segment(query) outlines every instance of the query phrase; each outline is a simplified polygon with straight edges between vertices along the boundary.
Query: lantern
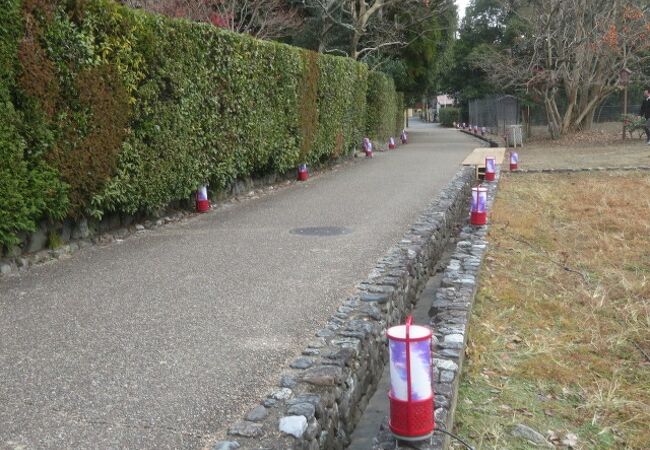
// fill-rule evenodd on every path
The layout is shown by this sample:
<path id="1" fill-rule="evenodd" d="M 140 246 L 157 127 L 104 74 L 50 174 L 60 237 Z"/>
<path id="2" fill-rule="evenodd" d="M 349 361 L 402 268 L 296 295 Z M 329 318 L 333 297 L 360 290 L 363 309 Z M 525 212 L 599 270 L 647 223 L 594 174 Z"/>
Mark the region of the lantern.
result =
<path id="1" fill-rule="evenodd" d="M 306 164 L 300 164 L 298 167 L 298 180 L 300 181 L 304 181 L 308 180 L 309 176 L 308 168 Z"/>
<path id="2" fill-rule="evenodd" d="M 363 149 L 365 154 L 367 158 L 371 158 L 373 157 L 373 153 L 372 142 L 368 139 L 370 138 L 364 138 L 362 144 Z"/>
<path id="3" fill-rule="evenodd" d="M 406 131 L 404 130 L 402 130 L 400 137 L 402 145 L 403 144 L 407 144 L 408 142 L 408 136 Z"/>
<path id="4" fill-rule="evenodd" d="M 399 439 L 412 441 L 426 439 L 432 435 L 434 428 L 434 407 L 432 381 L 431 330 L 425 326 L 412 325 L 412 317 L 408 316 L 405 325 L 392 327 L 386 332 L 389 342 L 390 364 L 390 378 L 391 388 L 389 393 L 390 407 L 390 417 L 389 426 L 392 433 Z"/>
<path id="5" fill-rule="evenodd" d="M 472 197 L 471 208 L 470 223 L 473 225 L 485 225 L 487 222 L 487 188 L 480 185 L 472 188 Z"/>
<path id="6" fill-rule="evenodd" d="M 492 156 L 487 156 L 485 160 L 485 180 L 488 181 L 493 181 L 495 180 L 496 170 L 496 158 Z"/>
<path id="7" fill-rule="evenodd" d="M 510 154 L 510 169 L 511 171 L 519 169 L 518 168 L 518 153 L 513 151 L 511 151 Z"/>
<path id="8" fill-rule="evenodd" d="M 196 210 L 202 213 L 208 211 L 210 207 L 210 204 L 208 199 L 207 186 L 203 185 L 198 188 L 196 192 Z"/>
<path id="9" fill-rule="evenodd" d="M 395 140 L 392 136 L 391 138 L 390 136 L 388 144 L 389 149 L 394 150 L 396 147 Z"/>

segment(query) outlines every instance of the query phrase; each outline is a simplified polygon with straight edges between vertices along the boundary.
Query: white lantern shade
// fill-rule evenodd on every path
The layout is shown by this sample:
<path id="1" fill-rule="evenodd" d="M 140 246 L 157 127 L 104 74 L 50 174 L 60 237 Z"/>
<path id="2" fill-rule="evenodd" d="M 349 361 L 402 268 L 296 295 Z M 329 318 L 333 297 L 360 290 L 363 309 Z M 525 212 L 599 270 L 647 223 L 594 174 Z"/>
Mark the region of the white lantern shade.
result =
<path id="1" fill-rule="evenodd" d="M 208 198 L 207 190 L 207 186 L 200 186 L 197 191 L 197 199 L 200 200 L 207 200 Z"/>
<path id="2" fill-rule="evenodd" d="M 407 401 L 414 401 L 427 399 L 432 397 L 431 354 L 431 330 L 425 327 L 414 325 L 409 326 L 409 337 L 407 342 L 406 333 L 406 324 L 390 328 L 387 333 L 389 340 L 391 397 L 398 400 Z M 410 370 L 407 369 L 407 345 L 409 352 Z M 411 396 L 409 399 L 408 387 L 410 374 Z"/>
<path id="3" fill-rule="evenodd" d="M 486 212 L 487 208 L 487 188 L 479 186 L 472 188 L 472 198 L 471 211 L 477 213 L 481 213 Z"/>
<path id="4" fill-rule="evenodd" d="M 495 173 L 496 171 L 496 161 L 495 157 L 489 156 L 487 156 L 485 162 L 485 172 L 488 173 Z"/>

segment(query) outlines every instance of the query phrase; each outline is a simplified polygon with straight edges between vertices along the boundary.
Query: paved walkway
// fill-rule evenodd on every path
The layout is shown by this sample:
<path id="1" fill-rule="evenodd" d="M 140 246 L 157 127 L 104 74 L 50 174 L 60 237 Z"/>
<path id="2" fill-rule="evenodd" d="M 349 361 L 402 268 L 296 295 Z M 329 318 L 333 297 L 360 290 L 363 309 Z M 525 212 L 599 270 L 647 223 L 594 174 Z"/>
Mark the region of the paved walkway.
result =
<path id="1" fill-rule="evenodd" d="M 413 121 L 409 145 L 349 165 L 270 195 L 132 237 L 119 244 L 85 249 L 66 260 L 38 267 L 21 276 L 0 280 L 0 448 L 197 448 L 239 418 L 274 387 L 285 364 L 296 357 L 312 334 L 323 325 L 355 283 L 364 278 L 378 260 L 457 171 L 460 162 L 478 143 L 466 135 Z M 350 234 L 332 237 L 308 237 L 288 233 L 293 227 L 342 226 L 352 229 Z"/>

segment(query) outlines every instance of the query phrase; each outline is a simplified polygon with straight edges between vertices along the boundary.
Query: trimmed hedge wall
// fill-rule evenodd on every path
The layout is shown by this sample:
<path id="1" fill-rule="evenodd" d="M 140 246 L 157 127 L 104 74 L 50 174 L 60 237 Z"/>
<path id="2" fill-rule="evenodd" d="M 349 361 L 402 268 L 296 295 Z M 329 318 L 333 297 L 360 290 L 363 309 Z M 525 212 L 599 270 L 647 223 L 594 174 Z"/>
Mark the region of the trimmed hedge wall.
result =
<path id="1" fill-rule="evenodd" d="M 99 218 L 106 213 L 154 213 L 173 202 L 189 198 L 199 184 L 209 183 L 212 190 L 224 190 L 236 179 L 291 171 L 301 162 L 316 164 L 351 153 L 365 134 L 381 140 L 394 133 L 398 98 L 392 79 L 350 59 L 320 54 L 219 29 L 211 25 L 169 18 L 127 8 L 108 0 L 0 0 L 4 16 L 0 34 L 0 175 L 0 244 L 12 245 L 20 232 L 33 230 L 41 219 L 57 220 L 87 216 Z"/>
<path id="2" fill-rule="evenodd" d="M 393 79 L 379 72 L 370 72 L 368 77 L 367 100 L 367 134 L 385 142 L 392 136 L 397 138 L 396 119 L 398 112 L 398 95 L 396 91 Z"/>
<path id="3" fill-rule="evenodd" d="M 2 16 L 0 27 L 0 244 L 11 245 L 19 242 L 18 233 L 35 230 L 37 221 L 46 214 L 57 220 L 63 217 L 68 206 L 66 192 L 68 187 L 61 182 L 56 171 L 51 168 L 42 157 L 42 147 L 28 146 L 30 135 L 38 130 L 30 130 L 25 126 L 24 115 L 15 108 L 17 75 L 19 71 L 18 58 L 18 42 L 24 32 L 22 24 L 20 6 L 17 2 L 9 0 L 0 0 L 0 9 Z"/>
<path id="4" fill-rule="evenodd" d="M 448 127 L 452 127 L 455 122 L 460 122 L 460 112 L 461 114 L 460 108 L 450 107 L 440 108 L 439 116 L 439 120 L 442 126 Z"/>

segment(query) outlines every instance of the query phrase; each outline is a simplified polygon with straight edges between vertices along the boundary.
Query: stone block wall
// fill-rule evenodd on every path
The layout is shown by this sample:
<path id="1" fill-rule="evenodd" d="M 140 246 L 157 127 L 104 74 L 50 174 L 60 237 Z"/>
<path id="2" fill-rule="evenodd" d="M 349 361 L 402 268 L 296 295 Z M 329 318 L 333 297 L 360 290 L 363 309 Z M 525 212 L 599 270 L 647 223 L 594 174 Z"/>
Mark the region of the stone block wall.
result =
<path id="1" fill-rule="evenodd" d="M 399 243 L 388 251 L 371 272 L 367 279 L 357 285 L 355 294 L 344 301 L 325 327 L 317 332 L 314 338 L 307 343 L 302 355 L 292 362 L 280 380 L 277 389 L 239 421 L 229 427 L 229 438 L 212 444 L 213 450 L 240 449 L 321 449 L 334 450 L 346 448 L 350 436 L 375 390 L 387 360 L 386 329 L 403 321 L 425 285 L 448 243 L 468 214 L 469 195 L 474 175 L 473 168 L 463 168 L 418 219 Z"/>
<path id="2" fill-rule="evenodd" d="M 189 198 L 184 201 L 178 201 L 170 204 L 166 210 L 147 216 L 142 214 L 137 216 L 114 214 L 106 214 L 101 220 L 82 218 L 75 221 L 71 219 L 59 222 L 41 221 L 34 232 L 18 234 L 21 243 L 8 248 L 0 246 L 0 276 L 18 273 L 44 262 L 66 257 L 85 247 L 98 244 L 105 244 L 126 239 L 132 235 L 183 220 L 195 214 L 193 200 Z M 257 179 L 248 178 L 234 181 L 227 190 L 212 193 L 216 202 L 223 203 L 241 198 L 255 198 L 263 191 L 280 182 L 290 185 L 293 174 L 278 175 L 274 173 Z M 351 158 L 347 157 L 323 165 L 327 167 Z"/>
<path id="3" fill-rule="evenodd" d="M 458 236 L 459 240 L 443 273 L 441 284 L 437 290 L 431 304 L 430 315 L 430 326 L 433 331 L 433 366 L 435 421 L 436 430 L 432 439 L 420 442 L 399 445 L 404 448 L 416 448 L 420 450 L 443 450 L 449 447 L 450 437 L 438 430 L 452 430 L 454 413 L 457 401 L 459 380 L 463 362 L 472 307 L 477 289 L 480 269 L 487 246 L 486 235 L 490 224 L 478 227 L 465 225 Z M 397 445 L 388 427 L 386 418 L 380 428 L 374 441 L 373 450 L 392 449 Z M 497 170 L 497 181 L 483 184 L 488 190 L 488 210 L 492 207 L 501 171 Z"/>

